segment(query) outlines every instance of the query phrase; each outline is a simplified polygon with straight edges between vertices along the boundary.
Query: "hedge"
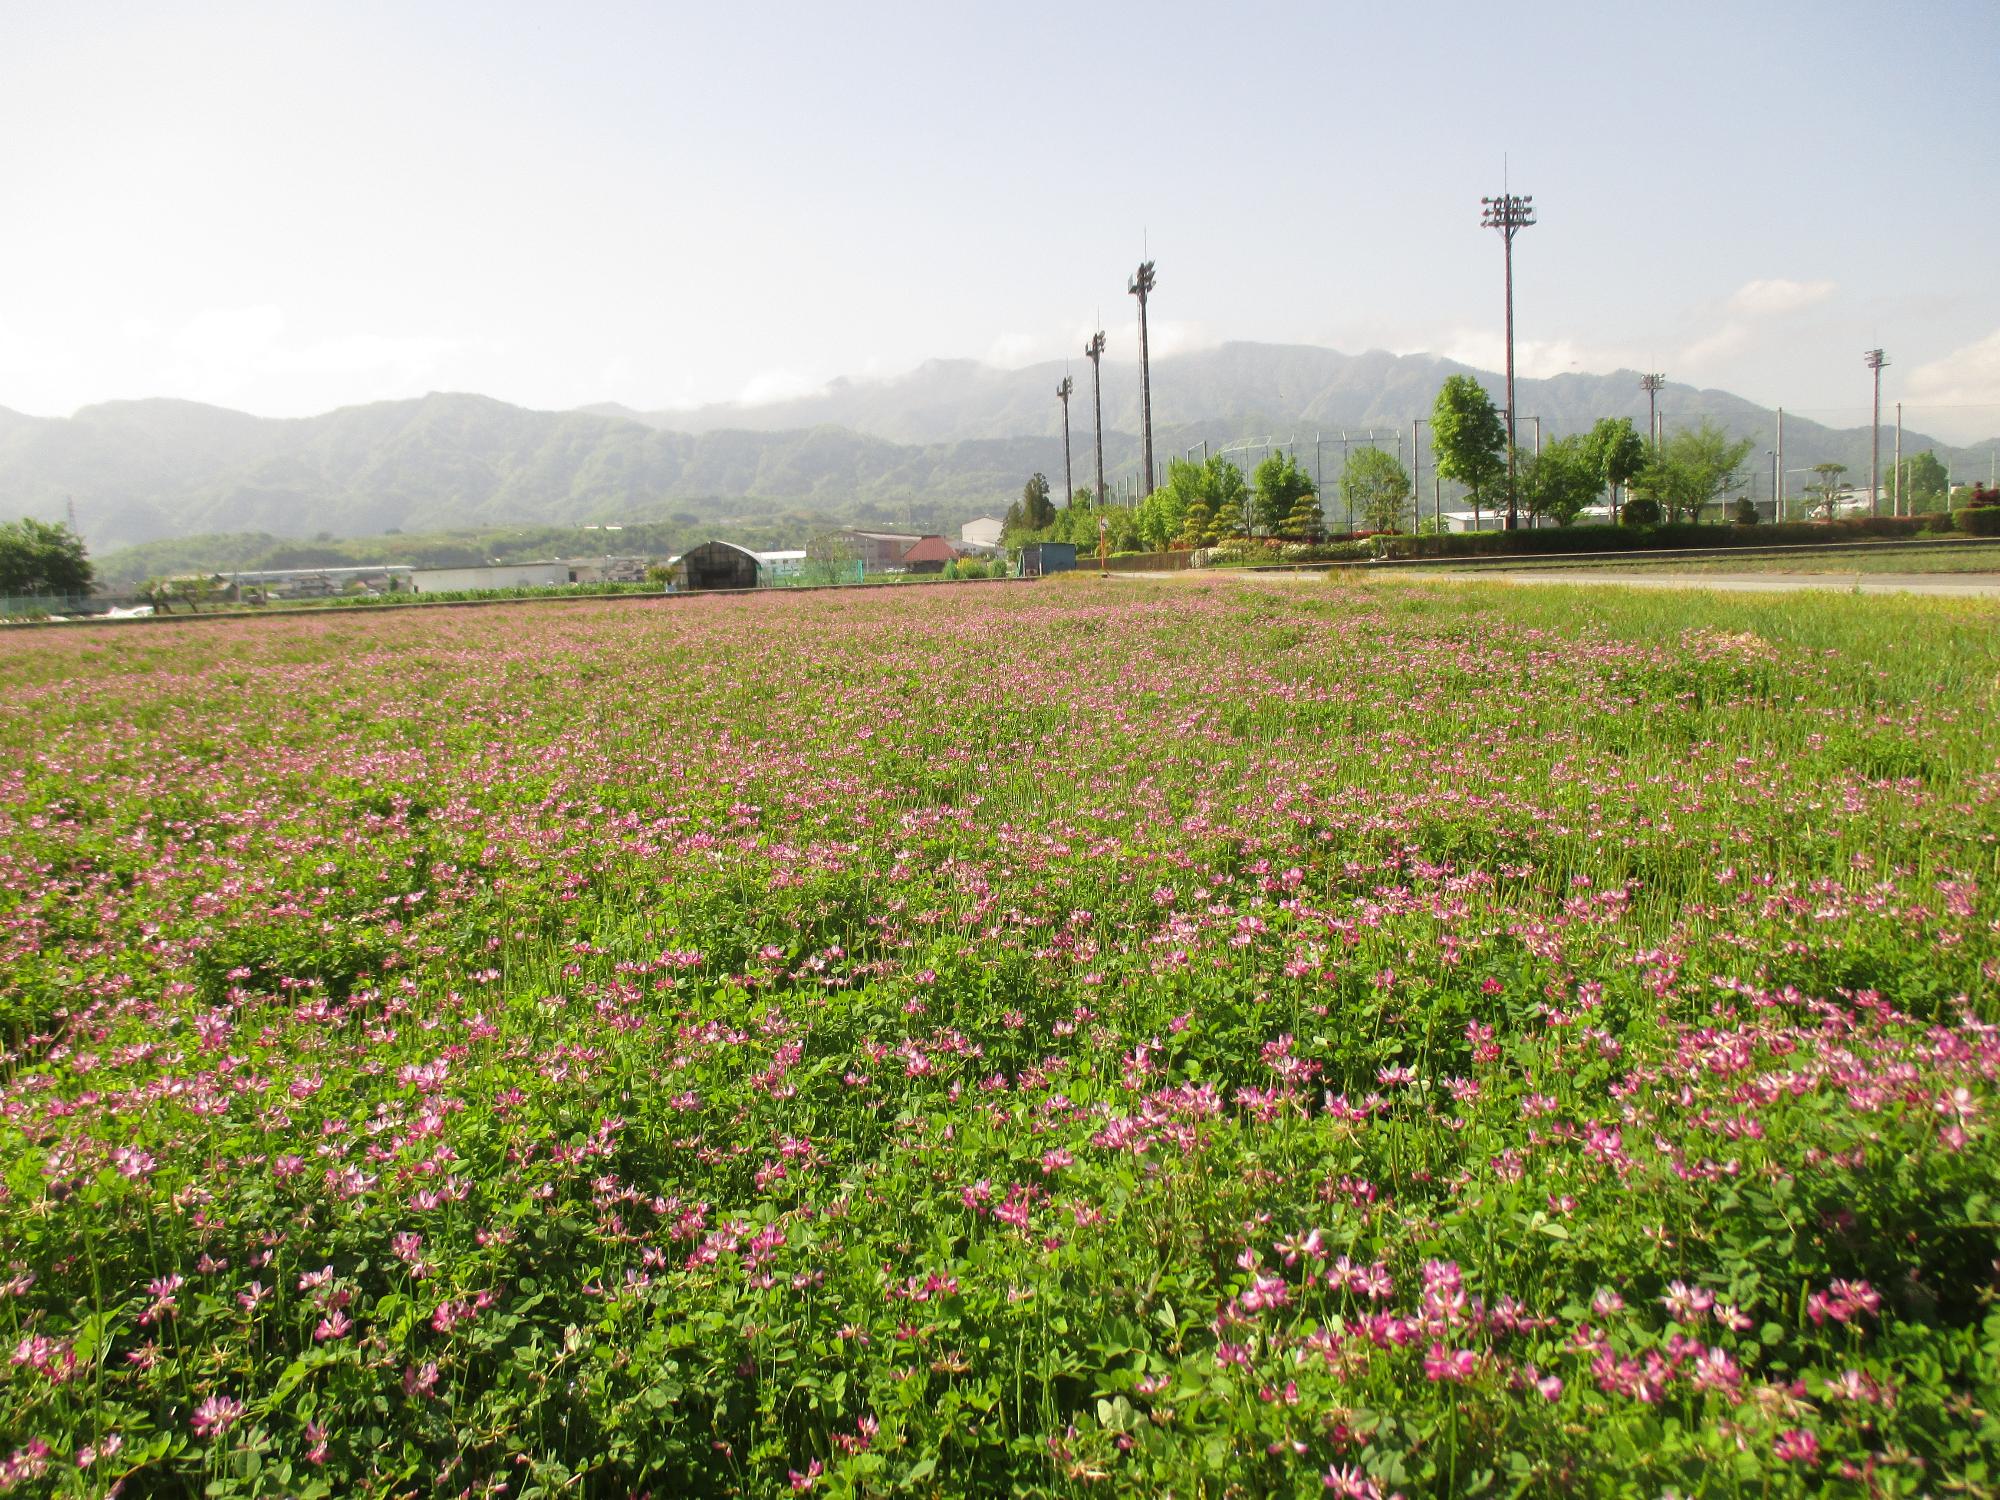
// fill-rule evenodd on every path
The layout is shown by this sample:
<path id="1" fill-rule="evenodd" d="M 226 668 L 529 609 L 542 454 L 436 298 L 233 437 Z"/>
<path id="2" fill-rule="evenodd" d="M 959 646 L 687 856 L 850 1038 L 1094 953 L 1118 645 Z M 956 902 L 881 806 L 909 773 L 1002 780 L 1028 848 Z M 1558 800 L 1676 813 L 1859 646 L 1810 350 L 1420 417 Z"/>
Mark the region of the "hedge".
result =
<path id="1" fill-rule="evenodd" d="M 1660 549 L 1714 549 L 1748 546 L 1791 546 L 1915 537 L 1925 532 L 1947 532 L 1953 524 L 1951 515 L 1936 513 L 1902 517 L 1852 517 L 1834 521 L 1744 525 L 1670 524 L 1646 528 L 1599 524 L 1529 530 L 1453 533 L 1423 536 L 1379 536 L 1374 539 L 1380 556 L 1394 558 L 1504 556 Z"/>

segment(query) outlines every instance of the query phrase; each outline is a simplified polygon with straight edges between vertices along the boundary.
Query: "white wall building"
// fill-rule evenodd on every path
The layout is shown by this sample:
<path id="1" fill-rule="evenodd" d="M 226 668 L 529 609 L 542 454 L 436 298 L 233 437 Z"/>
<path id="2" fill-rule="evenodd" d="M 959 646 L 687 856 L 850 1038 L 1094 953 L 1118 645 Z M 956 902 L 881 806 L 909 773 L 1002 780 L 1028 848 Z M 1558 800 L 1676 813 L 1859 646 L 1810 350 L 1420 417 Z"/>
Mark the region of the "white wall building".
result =
<path id="1" fill-rule="evenodd" d="M 1001 543 L 1004 524 L 1003 520 L 990 517 L 980 517 L 963 524 L 961 528 L 961 541 L 986 547 L 998 547 Z"/>
<path id="2" fill-rule="evenodd" d="M 415 570 L 412 575 L 413 592 L 433 593 L 564 586 L 571 582 L 570 566 L 559 561 L 471 567 Z"/>
<path id="3" fill-rule="evenodd" d="M 808 554 L 803 550 L 776 550 L 755 552 L 760 565 L 759 584 L 782 583 L 795 579 L 802 573 Z"/>

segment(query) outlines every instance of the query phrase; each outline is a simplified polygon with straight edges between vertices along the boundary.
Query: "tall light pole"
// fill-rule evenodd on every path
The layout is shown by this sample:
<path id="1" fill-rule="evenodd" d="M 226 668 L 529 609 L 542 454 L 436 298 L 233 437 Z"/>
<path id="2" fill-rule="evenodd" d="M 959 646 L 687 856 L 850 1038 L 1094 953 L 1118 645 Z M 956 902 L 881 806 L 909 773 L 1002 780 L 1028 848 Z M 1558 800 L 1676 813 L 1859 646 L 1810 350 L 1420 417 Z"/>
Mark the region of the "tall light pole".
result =
<path id="1" fill-rule="evenodd" d="M 1879 515 L 1879 470 L 1881 370 L 1888 362 L 1881 347 L 1864 352 L 1864 364 L 1873 371 L 1873 423 L 1871 433 L 1871 515 Z"/>
<path id="2" fill-rule="evenodd" d="M 1649 440 L 1656 450 L 1659 443 L 1657 416 L 1657 394 L 1663 388 L 1667 378 L 1664 373 L 1649 373 L 1641 376 L 1640 388 L 1647 393 L 1649 402 Z"/>
<path id="3" fill-rule="evenodd" d="M 1100 328 L 1084 346 L 1084 353 L 1092 362 L 1096 442 L 1096 495 L 1098 508 L 1102 509 L 1106 503 L 1106 495 L 1103 464 L 1101 390 L 1101 360 L 1105 346 L 1105 334 Z"/>
<path id="4" fill-rule="evenodd" d="M 1151 493 L 1155 483 L 1150 390 L 1147 315 L 1148 298 L 1155 285 L 1154 263 L 1147 259 L 1139 265 L 1128 286 L 1128 293 L 1138 298 L 1142 386 L 1142 419 L 1144 467 L 1144 492 Z"/>
<path id="5" fill-rule="evenodd" d="M 1072 472 L 1072 458 L 1069 415 L 1069 401 L 1073 391 L 1073 382 L 1066 373 L 1058 386 L 1056 393 L 1062 405 L 1065 458 L 1065 507 L 1073 503 L 1074 491 Z"/>
<path id="6" fill-rule="evenodd" d="M 1482 226 L 1497 229 L 1503 237 L 1505 265 L 1505 310 L 1508 489 L 1507 529 L 1514 530 L 1518 525 L 1515 474 L 1514 412 L 1515 408 L 1514 373 L 1514 318 L 1512 268 L 1512 245 L 1515 235 L 1522 229 L 1536 224 L 1531 195 L 1515 195 L 1504 191 L 1499 197 L 1482 197 Z"/>

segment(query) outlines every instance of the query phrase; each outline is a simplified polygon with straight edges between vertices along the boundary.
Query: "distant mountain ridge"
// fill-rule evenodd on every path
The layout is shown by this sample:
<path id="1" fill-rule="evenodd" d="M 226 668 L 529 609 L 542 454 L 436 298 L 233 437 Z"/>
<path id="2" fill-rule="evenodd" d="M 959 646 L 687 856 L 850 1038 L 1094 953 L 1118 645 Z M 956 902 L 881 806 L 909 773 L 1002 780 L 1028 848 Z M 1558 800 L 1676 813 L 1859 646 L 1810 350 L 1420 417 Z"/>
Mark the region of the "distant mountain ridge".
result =
<path id="1" fill-rule="evenodd" d="M 1412 418 L 1427 416 L 1436 390 L 1450 374 L 1473 374 L 1501 401 L 1505 385 L 1500 375 L 1430 354 L 1397 355 L 1378 349 L 1355 355 L 1317 346 L 1237 342 L 1154 360 L 1152 395 L 1156 428 L 1227 440 L 1270 434 L 1307 438 L 1370 430 L 1407 432 Z M 1073 436 L 1087 442 L 1091 417 L 1090 370 L 1082 358 L 1003 371 L 968 360 L 932 360 L 901 376 L 874 380 L 838 379 L 816 394 L 761 405 L 724 404 L 644 413 L 612 403 L 589 408 L 669 430 L 697 433 L 729 429 L 776 431 L 831 424 L 901 443 L 938 443 L 1028 434 L 1060 439 L 1061 409 L 1054 390 L 1066 373 L 1077 383 L 1071 413 Z M 1536 416 L 1549 436 L 1583 430 L 1603 416 L 1646 417 L 1648 407 L 1637 370 L 1578 374 L 1516 379 L 1523 443 L 1531 442 Z M 1775 423 L 1774 411 L 1723 390 L 1669 382 L 1660 395 L 1660 411 L 1670 427 L 1707 417 L 1769 443 Z M 1108 431 L 1136 432 L 1141 421 L 1137 364 L 1105 362 L 1104 417 Z M 1786 434 L 1816 446 L 1834 431 L 1789 415 Z M 1945 450 L 1950 446 L 1906 430 L 1904 444 Z M 1986 453 L 1990 440 L 1962 451 Z M 1847 429 L 1865 441 L 1867 428 Z"/>
<path id="2" fill-rule="evenodd" d="M 350 407 L 308 418 L 270 419 L 171 398 L 107 403 L 55 420 L 0 410 L 0 513 L 60 518 L 73 501 L 84 533 L 97 551 L 157 539 L 242 531 L 300 538 L 491 526 L 633 522 L 734 513 L 745 500 L 861 520 L 895 518 L 947 527 L 978 513 L 1001 513 L 1037 469 L 1061 485 L 1060 361 L 1006 371 L 967 361 L 932 361 L 894 380 L 836 382 L 817 395 L 761 406 L 643 414 L 612 406 L 565 412 L 532 411 L 479 395 L 443 394 Z M 1347 354 L 1317 347 L 1236 343 L 1154 362 L 1155 449 L 1162 459 L 1204 442 L 1297 441 L 1310 460 L 1314 441 L 1375 432 L 1384 442 L 1405 439 L 1446 375 L 1471 372 L 1498 394 L 1500 378 L 1431 355 Z M 1517 381 L 1522 417 L 1539 417 L 1545 437 L 1583 429 L 1602 415 L 1646 416 L 1636 372 Z M 1138 380 L 1136 366 L 1105 366 L 1106 473 L 1120 487 L 1138 468 Z M 1708 417 L 1769 447 L 1773 413 L 1729 393 L 1669 384 L 1661 408 L 1672 425 Z M 1834 430 L 1787 418 L 1787 467 L 1835 460 L 1865 479 L 1868 429 Z M 1075 480 L 1082 486 L 1092 467 L 1089 371 L 1069 367 L 1079 386 L 1071 411 Z M 1959 450 L 1906 431 L 1905 451 L 1933 448 L 1964 478 L 1985 470 L 1994 441 Z"/>

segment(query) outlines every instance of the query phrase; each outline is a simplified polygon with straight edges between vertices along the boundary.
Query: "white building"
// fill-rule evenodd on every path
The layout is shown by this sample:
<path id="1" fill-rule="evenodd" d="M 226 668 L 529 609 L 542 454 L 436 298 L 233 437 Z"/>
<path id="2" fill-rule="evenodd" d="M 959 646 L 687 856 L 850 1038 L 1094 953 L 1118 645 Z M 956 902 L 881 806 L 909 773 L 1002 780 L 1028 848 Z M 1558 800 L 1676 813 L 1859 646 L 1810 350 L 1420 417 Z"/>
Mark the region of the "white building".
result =
<path id="1" fill-rule="evenodd" d="M 989 517 L 980 517 L 964 523 L 961 528 L 961 542 L 975 544 L 984 548 L 996 548 L 1000 546 L 1004 527 L 1004 520 Z"/>
<path id="2" fill-rule="evenodd" d="M 755 552 L 760 565 L 760 584 L 775 584 L 788 582 L 797 579 L 803 571 L 807 556 L 803 549 Z"/>

